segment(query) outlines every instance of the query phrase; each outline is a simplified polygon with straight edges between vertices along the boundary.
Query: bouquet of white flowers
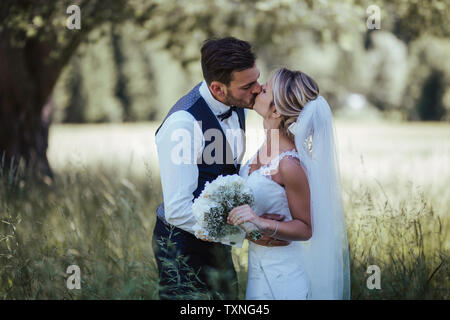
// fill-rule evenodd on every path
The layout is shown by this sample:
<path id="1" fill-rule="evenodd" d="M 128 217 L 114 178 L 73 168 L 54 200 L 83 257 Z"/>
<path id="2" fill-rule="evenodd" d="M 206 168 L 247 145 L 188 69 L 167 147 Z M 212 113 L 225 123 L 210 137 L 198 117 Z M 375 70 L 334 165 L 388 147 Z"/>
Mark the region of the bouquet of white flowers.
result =
<path id="1" fill-rule="evenodd" d="M 198 198 L 194 200 L 193 207 L 192 205 L 194 215 L 197 219 L 197 223 L 194 227 L 197 236 L 203 235 L 214 241 L 230 245 L 241 246 L 246 234 L 252 239 L 257 240 L 261 238 L 262 234 L 252 222 L 246 222 L 238 226 L 235 226 L 227 223 L 227 217 L 229 212 L 235 207 L 247 204 L 252 207 L 254 203 L 254 198 L 251 189 L 245 185 L 244 179 L 237 175 L 228 175 L 226 176 L 220 176 L 210 183 L 206 183 L 204 189 Z"/>

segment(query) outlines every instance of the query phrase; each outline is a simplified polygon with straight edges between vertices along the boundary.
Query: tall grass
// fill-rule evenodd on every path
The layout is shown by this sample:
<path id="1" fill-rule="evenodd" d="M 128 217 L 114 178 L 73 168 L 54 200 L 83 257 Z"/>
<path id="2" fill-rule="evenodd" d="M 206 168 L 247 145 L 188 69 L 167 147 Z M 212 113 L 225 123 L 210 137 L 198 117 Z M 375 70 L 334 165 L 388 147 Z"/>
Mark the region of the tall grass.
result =
<path id="1" fill-rule="evenodd" d="M 13 185 L 5 183 L 0 185 L 0 297 L 4 299 L 32 299 L 36 298 L 53 299 L 156 299 L 157 276 L 156 268 L 151 247 L 152 227 L 155 219 L 154 212 L 159 190 L 148 180 L 117 176 L 114 171 L 108 172 L 98 169 L 93 172 L 86 170 L 69 169 L 64 172 L 57 172 L 55 182 L 50 186 L 31 182 Z M 74 263 L 81 268 L 82 290 L 68 290 L 66 284 L 66 268 Z"/>
<path id="2" fill-rule="evenodd" d="M 55 182 L 52 186 L 37 185 L 33 182 L 13 185 L 6 183 L 0 184 L 0 298 L 7 299 L 157 299 L 158 277 L 151 247 L 152 230 L 160 191 L 157 183 L 148 183 L 149 179 L 134 177 L 119 177 L 112 172 L 97 169 L 93 172 L 70 170 L 57 173 Z M 417 192 L 398 204 L 380 200 L 383 196 L 381 190 L 371 190 L 363 187 L 359 190 L 353 190 L 346 205 L 347 211 L 347 225 L 351 256 L 352 299 L 449 299 L 448 221 L 433 212 L 433 207 L 427 202 L 423 193 Z M 240 282 L 240 298 L 244 297 L 246 277 L 246 248 L 234 250 L 234 259 Z M 82 290 L 68 290 L 66 284 L 66 268 L 74 263 L 81 268 Z M 381 290 L 369 290 L 366 285 L 368 265 L 378 265 L 381 270 Z"/>
<path id="3" fill-rule="evenodd" d="M 55 181 L 51 185 L 23 180 L 18 176 L 0 177 L 0 299 L 158 299 L 158 277 L 151 245 L 156 208 L 161 198 L 159 178 L 154 169 L 144 163 L 145 172 L 133 170 L 134 164 L 101 165 L 97 163 L 69 165 L 54 161 Z M 378 181 L 369 177 L 355 180 L 353 172 L 343 171 L 345 206 L 351 263 L 352 299 L 449 299 L 449 218 L 445 186 L 448 176 L 442 175 L 442 185 L 418 187 L 404 179 Z M 233 249 L 233 259 L 238 275 L 241 300 L 245 297 L 247 262 L 247 245 L 240 249 Z M 79 265 L 81 272 L 81 290 L 69 290 L 66 285 L 68 265 Z M 367 289 L 367 267 L 375 264 L 381 269 L 381 289 Z M 193 293 L 192 298 L 210 298 Z M 442 187 L 442 197 L 436 195 Z"/>
<path id="4" fill-rule="evenodd" d="M 443 219 L 435 213 L 433 207 L 427 200 L 424 194 L 418 190 L 414 191 L 406 198 L 397 203 L 391 203 L 385 196 L 381 188 L 376 190 L 361 186 L 361 189 L 353 191 L 349 201 L 346 205 L 347 226 L 351 260 L 351 286 L 353 299 L 448 299 L 450 295 L 449 245 L 448 241 L 449 221 L 448 216 Z M 370 265 L 375 265 L 379 267 L 381 272 L 381 289 L 375 289 L 369 290 L 366 284 L 369 276 L 367 270 Z"/>

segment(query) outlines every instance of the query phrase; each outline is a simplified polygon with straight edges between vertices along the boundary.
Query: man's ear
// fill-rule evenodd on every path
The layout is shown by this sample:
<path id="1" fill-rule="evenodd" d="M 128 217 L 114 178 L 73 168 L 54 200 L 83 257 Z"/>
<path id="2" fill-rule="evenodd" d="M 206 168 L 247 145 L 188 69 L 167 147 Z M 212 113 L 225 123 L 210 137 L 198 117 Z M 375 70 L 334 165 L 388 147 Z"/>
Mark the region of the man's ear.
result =
<path id="1" fill-rule="evenodd" d="M 227 91 L 225 84 L 222 83 L 218 81 L 212 81 L 209 87 L 210 90 L 212 94 L 217 100 L 221 101 L 225 99 Z"/>

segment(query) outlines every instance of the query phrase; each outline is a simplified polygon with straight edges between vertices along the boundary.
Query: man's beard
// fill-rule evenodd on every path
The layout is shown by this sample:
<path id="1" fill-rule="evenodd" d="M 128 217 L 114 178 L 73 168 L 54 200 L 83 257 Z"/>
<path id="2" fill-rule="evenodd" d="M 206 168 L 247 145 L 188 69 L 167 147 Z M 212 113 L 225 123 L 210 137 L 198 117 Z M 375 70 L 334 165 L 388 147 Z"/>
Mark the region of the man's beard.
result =
<path id="1" fill-rule="evenodd" d="M 229 106 L 234 106 L 242 108 L 246 108 L 253 109 L 254 101 L 255 103 L 256 96 L 255 96 L 251 99 L 250 103 L 247 103 L 246 101 L 239 99 L 238 99 L 231 95 L 231 93 L 229 92 L 225 100 L 225 104 Z"/>

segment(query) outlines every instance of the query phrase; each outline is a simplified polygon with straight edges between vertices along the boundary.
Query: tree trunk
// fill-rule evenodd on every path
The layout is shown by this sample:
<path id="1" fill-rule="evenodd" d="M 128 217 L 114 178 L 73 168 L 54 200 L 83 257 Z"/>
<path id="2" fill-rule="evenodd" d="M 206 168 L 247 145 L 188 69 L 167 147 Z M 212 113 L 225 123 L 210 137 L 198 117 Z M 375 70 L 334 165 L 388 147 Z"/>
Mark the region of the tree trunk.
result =
<path id="1" fill-rule="evenodd" d="M 0 39 L 0 164 L 1 168 L 0 173 L 8 175 L 16 173 L 20 161 L 27 169 L 27 173 L 48 182 L 52 180 L 53 176 L 47 157 L 48 137 L 49 127 L 51 120 L 51 106 L 49 98 L 61 70 L 59 66 L 48 59 L 51 48 L 49 45 L 34 39 L 29 39 L 23 47 L 12 46 L 7 35 L 3 33 Z"/>
<path id="2" fill-rule="evenodd" d="M 128 6 L 127 0 L 105 1 L 84 0 L 77 2 L 83 14 L 82 28 L 77 30 L 68 30 L 55 24 L 55 17 L 65 18 L 66 5 L 58 2 L 50 4 L 46 0 L 1 1 L 0 19 L 3 23 L 0 28 L 0 175 L 15 172 L 19 162 L 23 163 L 28 173 L 50 182 L 53 176 L 47 157 L 48 135 L 51 118 L 51 106 L 49 99 L 55 84 L 62 70 L 85 37 L 95 28 L 106 22 L 117 23 L 137 16 L 134 6 Z M 139 5 L 139 10 L 146 13 L 140 15 L 141 22 L 147 20 L 158 5 L 152 4 L 145 8 Z M 28 25 L 36 25 L 36 34 L 28 34 L 29 28 L 24 28 L 22 22 Z M 39 19 L 46 22 L 44 26 L 39 27 Z"/>

